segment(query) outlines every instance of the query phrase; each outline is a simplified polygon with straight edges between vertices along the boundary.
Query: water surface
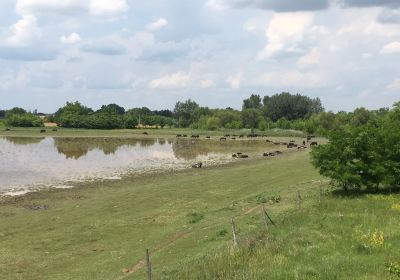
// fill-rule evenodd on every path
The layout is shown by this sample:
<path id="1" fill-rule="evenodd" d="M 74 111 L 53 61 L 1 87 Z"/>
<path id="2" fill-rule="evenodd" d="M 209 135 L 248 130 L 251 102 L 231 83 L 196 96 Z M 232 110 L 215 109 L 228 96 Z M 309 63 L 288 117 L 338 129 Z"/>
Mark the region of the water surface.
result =
<path id="1" fill-rule="evenodd" d="M 238 151 L 251 154 L 257 154 L 268 148 L 268 144 L 257 141 L 237 141 L 221 142 L 213 140 L 171 139 L 141 139 L 107 138 L 54 138 L 50 137 L 42 138 L 2 137 L 0 141 L 0 194 L 18 194 L 47 187 L 64 188 L 71 187 L 78 182 L 94 180 L 115 180 L 131 174 L 190 168 L 193 163 L 201 161 L 205 165 L 223 164 L 232 161 L 232 154 Z"/>

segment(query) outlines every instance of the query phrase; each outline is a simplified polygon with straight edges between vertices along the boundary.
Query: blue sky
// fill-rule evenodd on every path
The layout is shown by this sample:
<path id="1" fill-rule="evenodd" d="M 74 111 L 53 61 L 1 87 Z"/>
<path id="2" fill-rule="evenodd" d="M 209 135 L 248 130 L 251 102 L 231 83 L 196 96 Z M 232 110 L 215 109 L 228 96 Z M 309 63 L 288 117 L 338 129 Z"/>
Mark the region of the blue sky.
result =
<path id="1" fill-rule="evenodd" d="M 68 101 L 79 101 L 96 109 L 103 104 L 116 103 L 127 108 L 147 106 L 152 109 L 173 108 L 176 101 L 190 98 L 206 106 L 240 108 L 243 99 L 251 94 L 270 95 L 284 91 L 320 97 L 327 110 L 350 110 L 362 106 L 369 108 L 389 107 L 400 98 L 400 0 L 189 0 L 86 0 L 5 0 L 0 2 L 0 108 L 22 107 L 51 113 Z"/>

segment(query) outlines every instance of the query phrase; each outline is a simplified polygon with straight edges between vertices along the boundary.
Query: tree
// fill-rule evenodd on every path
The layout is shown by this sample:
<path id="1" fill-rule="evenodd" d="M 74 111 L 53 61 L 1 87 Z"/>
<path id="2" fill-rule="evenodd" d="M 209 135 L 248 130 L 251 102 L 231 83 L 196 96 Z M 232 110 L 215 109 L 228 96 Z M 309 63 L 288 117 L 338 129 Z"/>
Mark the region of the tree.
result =
<path id="1" fill-rule="evenodd" d="M 108 105 L 104 105 L 96 112 L 101 113 L 110 113 L 119 115 L 123 115 L 125 113 L 125 109 L 122 107 L 116 104 L 110 104 Z"/>
<path id="2" fill-rule="evenodd" d="M 194 122 L 194 116 L 195 110 L 199 108 L 199 105 L 195 102 L 189 99 L 184 102 L 177 102 L 174 109 L 174 114 L 176 117 L 178 121 L 178 125 L 181 127 L 187 127 Z"/>
<path id="3" fill-rule="evenodd" d="M 261 101 L 261 97 L 259 95 L 255 95 L 253 94 L 247 99 L 243 100 L 243 104 L 242 109 L 261 109 L 262 107 Z"/>
<path id="4" fill-rule="evenodd" d="M 22 113 L 24 114 L 17 113 L 19 114 L 13 113 L 15 114 L 7 114 L 6 120 L 6 124 L 7 126 L 18 127 L 41 127 L 43 126 L 43 122 L 41 118 L 30 113 Z"/>
<path id="5" fill-rule="evenodd" d="M 328 133 L 329 143 L 315 148 L 312 152 L 312 162 L 322 175 L 329 177 L 334 185 L 340 186 L 346 190 L 350 188 L 358 189 L 363 188 L 369 189 L 383 187 L 389 188 L 400 187 L 400 109 L 397 103 L 394 108 L 387 114 L 378 118 L 374 117 L 364 124 L 354 123 Z"/>
<path id="6" fill-rule="evenodd" d="M 23 114 L 27 113 L 25 109 L 19 107 L 15 107 L 11 109 L 7 111 L 6 110 L 6 115 L 19 114 Z"/>
<path id="7" fill-rule="evenodd" d="M 253 129 L 258 127 L 259 122 L 263 120 L 261 111 L 256 109 L 246 109 L 242 110 L 242 122 L 245 127 Z"/>
<path id="8" fill-rule="evenodd" d="M 322 106 L 319 98 L 312 99 L 306 96 L 300 95 L 301 94 L 292 95 L 286 92 L 282 92 L 284 93 L 274 95 L 270 97 L 266 95 L 263 100 L 263 110 L 265 118 L 269 118 L 275 121 L 281 118 L 285 118 L 289 120 L 302 119 L 310 117 L 314 113 L 319 113 L 324 110 Z"/>

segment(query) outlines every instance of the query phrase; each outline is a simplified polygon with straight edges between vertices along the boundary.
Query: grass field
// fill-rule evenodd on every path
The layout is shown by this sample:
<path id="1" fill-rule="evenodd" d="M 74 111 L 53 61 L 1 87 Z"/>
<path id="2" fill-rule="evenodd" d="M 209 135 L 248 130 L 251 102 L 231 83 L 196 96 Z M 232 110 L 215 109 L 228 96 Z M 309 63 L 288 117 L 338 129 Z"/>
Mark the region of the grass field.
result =
<path id="1" fill-rule="evenodd" d="M 189 136 L 193 134 L 197 134 L 203 136 L 209 135 L 212 136 L 221 136 L 227 134 L 234 134 L 238 135 L 242 134 L 246 135 L 251 133 L 251 129 L 246 129 L 234 130 L 224 129 L 212 131 L 183 128 L 148 129 L 123 129 L 107 130 L 85 129 L 80 129 L 58 128 L 54 132 L 52 128 L 9 128 L 9 130 L 2 128 L 0 131 L 0 136 L 10 136 L 33 137 L 42 137 L 46 136 L 59 137 L 135 137 L 139 136 L 144 137 L 174 137 L 178 134 L 186 134 Z M 262 134 L 269 136 L 296 137 L 300 137 L 304 136 L 302 131 L 274 129 L 263 131 L 255 131 L 255 133 Z M 43 129 L 47 130 L 44 134 L 39 132 Z M 148 135 L 144 136 L 144 132 L 148 132 Z"/>
<path id="2" fill-rule="evenodd" d="M 275 158 L 242 160 L 225 166 L 161 174 L 157 176 L 144 176 L 128 178 L 121 181 L 85 184 L 75 189 L 44 191 L 17 198 L 2 198 L 0 205 L 0 279 L 145 279 L 144 254 L 146 248 L 150 249 L 154 279 L 388 279 L 396 274 L 390 274 L 388 268 L 392 262 L 392 270 L 400 261 L 400 250 L 399 195 L 369 195 L 357 197 L 343 197 L 330 194 L 324 195 L 319 205 L 319 190 L 328 188 L 327 180 L 320 177 L 310 164 L 308 151 L 292 151 Z M 270 226 L 267 233 L 263 233 L 260 215 L 261 203 L 265 203 L 269 213 L 278 226 Z M 230 221 L 233 216 L 236 221 L 241 249 L 235 252 L 230 251 L 231 238 Z M 303 198 L 301 210 L 296 210 L 296 198 L 298 190 Z"/>

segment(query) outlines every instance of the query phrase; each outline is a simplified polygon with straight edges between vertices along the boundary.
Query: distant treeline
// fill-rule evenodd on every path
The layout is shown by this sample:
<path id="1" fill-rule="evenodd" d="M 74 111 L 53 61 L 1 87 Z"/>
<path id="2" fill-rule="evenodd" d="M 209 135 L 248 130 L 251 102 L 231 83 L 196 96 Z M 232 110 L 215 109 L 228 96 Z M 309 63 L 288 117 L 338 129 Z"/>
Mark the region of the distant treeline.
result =
<path id="1" fill-rule="evenodd" d="M 309 133 L 323 134 L 327 131 L 334 130 L 349 124 L 361 125 L 388 112 L 388 108 L 371 111 L 361 107 L 350 113 L 344 112 L 335 113 L 331 112 L 325 112 L 319 98 L 314 99 L 300 94 L 291 94 L 285 92 L 271 96 L 262 97 L 254 94 L 243 101 L 242 110 L 235 110 L 231 108 L 219 109 L 213 109 L 201 106 L 190 99 L 183 102 L 177 102 L 173 110 L 167 110 L 153 111 L 145 107 L 139 108 L 126 109 L 116 104 L 103 105 L 100 109 L 96 111 L 77 102 L 68 102 L 54 114 L 40 117 L 19 108 L 14 108 L 6 112 L 6 126 L 43 126 L 43 122 L 56 122 L 60 127 L 75 128 L 104 129 L 135 128 L 142 126 L 165 127 L 175 127 L 210 130 L 225 129 L 239 129 L 243 128 L 265 130 L 274 128 L 300 130 Z"/>

